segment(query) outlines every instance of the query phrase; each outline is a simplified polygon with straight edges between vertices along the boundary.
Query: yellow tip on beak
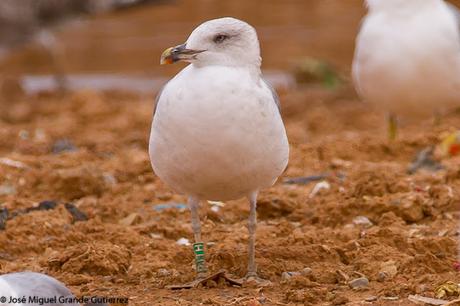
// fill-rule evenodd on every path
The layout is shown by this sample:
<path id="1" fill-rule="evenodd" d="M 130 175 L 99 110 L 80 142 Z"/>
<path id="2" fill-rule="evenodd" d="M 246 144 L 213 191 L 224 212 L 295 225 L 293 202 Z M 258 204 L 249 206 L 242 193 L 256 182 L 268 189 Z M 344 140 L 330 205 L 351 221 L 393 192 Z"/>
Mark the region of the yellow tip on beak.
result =
<path id="1" fill-rule="evenodd" d="M 174 48 L 175 47 L 171 47 L 167 49 L 162 53 L 160 61 L 160 65 L 164 65 L 173 64 L 174 62 L 172 55 L 172 51 Z"/>

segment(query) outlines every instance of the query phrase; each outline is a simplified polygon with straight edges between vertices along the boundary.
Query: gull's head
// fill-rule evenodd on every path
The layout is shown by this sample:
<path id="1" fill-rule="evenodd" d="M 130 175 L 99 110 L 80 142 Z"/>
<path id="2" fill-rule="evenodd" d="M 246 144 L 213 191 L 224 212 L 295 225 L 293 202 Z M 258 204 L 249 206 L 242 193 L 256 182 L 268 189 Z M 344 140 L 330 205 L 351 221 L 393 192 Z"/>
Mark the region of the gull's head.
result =
<path id="1" fill-rule="evenodd" d="M 259 42 L 255 29 L 246 22 L 229 17 L 211 20 L 206 22 L 197 27 L 191 34 L 185 44 L 170 48 L 164 51 L 161 57 L 161 64 L 170 64 L 179 61 L 189 62 L 199 66 L 214 65 L 239 66 L 260 66 L 261 62 Z"/>
<path id="2" fill-rule="evenodd" d="M 428 4 L 438 3 L 441 0 L 366 0 L 366 3 L 370 11 L 394 10 L 397 11 L 403 9 L 408 9 L 417 10 L 418 7 Z"/>

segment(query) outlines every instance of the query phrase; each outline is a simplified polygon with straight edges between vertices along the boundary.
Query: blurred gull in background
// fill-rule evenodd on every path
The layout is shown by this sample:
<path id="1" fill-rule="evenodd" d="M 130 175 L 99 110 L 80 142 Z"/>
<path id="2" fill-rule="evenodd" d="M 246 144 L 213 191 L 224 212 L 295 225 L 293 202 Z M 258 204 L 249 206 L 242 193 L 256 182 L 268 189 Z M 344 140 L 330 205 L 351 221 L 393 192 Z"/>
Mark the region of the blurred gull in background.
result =
<path id="1" fill-rule="evenodd" d="M 44 274 L 32 272 L 19 272 L 0 275 L 0 305 L 47 305 L 76 306 L 81 305 L 75 301 L 75 297 L 72 293 L 64 284 L 53 278 Z M 93 303 L 89 302 L 84 306 L 105 306 L 108 304 L 102 303 Z M 35 298 L 33 297 L 42 298 L 43 303 L 39 303 L 38 300 L 30 302 L 28 297 Z M 18 298 L 21 300 L 9 300 L 12 298 Z M 24 304 L 22 301 L 25 296 L 26 301 Z"/>
<path id="2" fill-rule="evenodd" d="M 177 192 L 187 195 L 192 218 L 192 224 L 195 240 L 194 249 L 198 278 L 194 285 L 206 278 L 207 273 L 198 211 L 200 200 L 220 200 L 224 201 L 247 197 L 250 203 L 250 211 L 248 223 L 249 239 L 248 279 L 263 283 L 265 282 L 257 277 L 255 257 L 256 205 L 259 190 L 272 186 L 287 166 L 289 151 L 288 141 L 280 113 L 277 95 L 261 76 L 261 60 L 259 43 L 255 29 L 243 21 L 232 18 L 222 18 L 205 22 L 193 31 L 185 44 L 165 50 L 160 61 L 168 64 L 180 61 L 191 63 L 172 79 L 159 94 L 152 126 L 149 150 L 153 168 L 157 175 Z"/>
<path id="3" fill-rule="evenodd" d="M 7 55 L 10 50 L 29 42 L 33 42 L 42 48 L 49 56 L 49 63 L 52 68 L 53 72 L 54 81 L 59 89 L 70 89 L 67 80 L 64 67 L 65 57 L 64 51 L 55 37 L 50 30 L 50 27 L 79 16 L 96 14 L 114 10 L 122 9 L 142 4 L 157 2 L 161 0 L 0 0 L 0 60 Z"/>
<path id="4" fill-rule="evenodd" d="M 364 20 L 356 42 L 355 56 L 353 66 L 353 73 L 356 89 L 363 99 L 389 112 L 389 136 L 393 139 L 396 135 L 396 123 L 395 114 L 431 114 L 440 112 L 460 105 L 460 14 L 455 7 L 442 0 L 367 0 L 368 13 Z"/>

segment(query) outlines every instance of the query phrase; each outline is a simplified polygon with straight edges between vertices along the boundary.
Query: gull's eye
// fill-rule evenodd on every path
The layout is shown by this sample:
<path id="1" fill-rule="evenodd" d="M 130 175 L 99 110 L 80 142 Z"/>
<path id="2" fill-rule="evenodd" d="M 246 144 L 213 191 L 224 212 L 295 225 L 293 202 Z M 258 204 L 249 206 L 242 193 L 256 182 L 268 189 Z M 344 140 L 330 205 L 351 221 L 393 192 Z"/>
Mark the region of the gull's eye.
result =
<path id="1" fill-rule="evenodd" d="M 213 41 L 216 43 L 221 43 L 227 39 L 229 38 L 229 36 L 224 34 L 220 34 L 216 35 L 213 39 Z"/>

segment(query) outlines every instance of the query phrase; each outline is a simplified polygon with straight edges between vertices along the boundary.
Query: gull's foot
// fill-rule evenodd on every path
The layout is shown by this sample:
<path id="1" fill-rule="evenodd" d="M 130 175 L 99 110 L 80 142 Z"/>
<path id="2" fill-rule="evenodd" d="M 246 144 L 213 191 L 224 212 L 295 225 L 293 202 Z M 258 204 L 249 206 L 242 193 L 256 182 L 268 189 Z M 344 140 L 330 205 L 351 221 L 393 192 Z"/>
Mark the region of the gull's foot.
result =
<path id="1" fill-rule="evenodd" d="M 220 271 L 211 275 L 203 277 L 203 276 L 199 277 L 195 280 L 191 282 L 181 285 L 177 285 L 167 286 L 166 288 L 174 290 L 183 289 L 190 289 L 200 287 L 205 287 L 210 288 L 227 285 L 230 286 L 242 286 L 242 282 L 239 281 L 230 277 L 225 270 L 220 270 Z"/>
<path id="2" fill-rule="evenodd" d="M 256 274 L 258 273 L 252 273 L 248 272 L 248 273 L 242 280 L 244 286 L 247 286 L 252 287 L 250 286 L 257 287 L 265 287 L 270 286 L 273 284 L 268 280 L 266 280 L 261 278 Z"/>

